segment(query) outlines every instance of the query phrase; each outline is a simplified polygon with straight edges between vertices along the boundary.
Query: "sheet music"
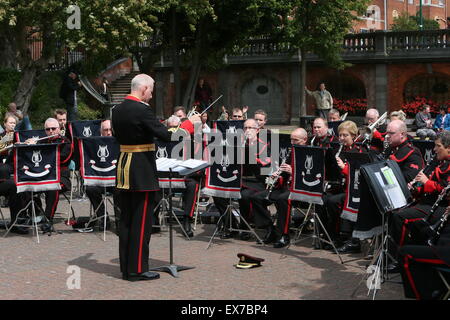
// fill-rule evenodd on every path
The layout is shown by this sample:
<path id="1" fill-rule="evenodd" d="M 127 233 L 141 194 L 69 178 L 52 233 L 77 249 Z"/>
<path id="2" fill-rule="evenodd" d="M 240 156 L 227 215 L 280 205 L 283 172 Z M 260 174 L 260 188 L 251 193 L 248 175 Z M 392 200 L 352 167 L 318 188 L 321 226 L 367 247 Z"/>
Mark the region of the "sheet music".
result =
<path id="1" fill-rule="evenodd" d="M 171 167 L 173 172 L 179 172 L 185 170 L 186 168 L 191 169 L 198 167 L 207 163 L 206 161 L 199 160 L 193 159 L 189 159 L 184 161 L 175 159 L 167 158 L 158 158 L 160 159 L 156 159 L 157 170 L 160 171 L 165 172 L 169 172 Z"/>
<path id="2" fill-rule="evenodd" d="M 407 203 L 406 199 L 401 189 L 398 181 L 391 168 L 387 167 L 380 168 L 385 181 L 387 182 L 386 184 L 383 182 L 382 186 L 387 197 L 392 205 L 392 209 L 396 209 L 405 206 Z M 377 176 L 378 180 L 384 180 L 378 174 Z"/>

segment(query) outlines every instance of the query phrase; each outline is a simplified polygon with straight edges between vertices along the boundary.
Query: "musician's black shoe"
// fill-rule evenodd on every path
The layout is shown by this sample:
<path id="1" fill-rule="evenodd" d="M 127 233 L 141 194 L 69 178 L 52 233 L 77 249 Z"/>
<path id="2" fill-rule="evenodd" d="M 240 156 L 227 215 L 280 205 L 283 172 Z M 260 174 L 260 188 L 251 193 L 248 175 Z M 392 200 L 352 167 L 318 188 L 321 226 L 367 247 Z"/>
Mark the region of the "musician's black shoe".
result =
<path id="1" fill-rule="evenodd" d="M 350 240 L 349 240 L 342 246 L 337 249 L 337 252 L 340 254 L 353 253 L 360 253 L 361 251 L 361 247 L 360 242 L 353 242 Z"/>
<path id="2" fill-rule="evenodd" d="M 250 233 L 246 232 L 241 232 L 239 236 L 240 240 L 245 241 L 247 241 L 251 239 L 251 237 Z"/>
<path id="3" fill-rule="evenodd" d="M 105 227 L 104 219 L 99 219 L 98 222 L 99 231 L 104 231 L 105 229 L 104 225 Z M 110 228 L 110 223 L 109 216 L 106 220 L 106 230 L 109 230 Z"/>
<path id="4" fill-rule="evenodd" d="M 51 223 L 45 223 L 41 225 L 40 228 L 43 233 L 49 233 L 53 231 L 54 231 L 53 226 Z"/>
<path id="5" fill-rule="evenodd" d="M 194 234 L 192 230 L 191 225 L 190 219 L 189 217 L 185 217 L 183 223 L 183 227 L 185 231 L 187 236 L 190 238 L 194 236 Z"/>
<path id="6" fill-rule="evenodd" d="M 257 242 L 259 244 L 263 244 L 261 243 L 267 244 L 274 243 L 277 237 L 275 230 L 276 229 L 272 226 L 269 226 L 267 229 L 266 235 L 264 237 L 262 241 L 262 243 L 258 239 Z"/>
<path id="7" fill-rule="evenodd" d="M 156 280 L 155 279 L 160 279 L 160 275 L 159 274 L 155 272 L 147 271 L 147 272 L 136 274 L 131 273 L 127 275 L 127 279 L 126 280 L 134 282 L 135 281 Z"/>
<path id="8" fill-rule="evenodd" d="M 15 226 L 11 228 L 10 232 L 18 234 L 20 234 L 25 235 L 23 234 L 28 234 L 29 232 L 28 228 L 23 227 L 19 227 Z"/>
<path id="9" fill-rule="evenodd" d="M 387 268 L 387 272 L 390 273 L 399 273 L 401 271 L 400 264 L 397 262 L 392 263 L 388 264 Z"/>
<path id="10" fill-rule="evenodd" d="M 286 246 L 290 243 L 290 239 L 289 235 L 282 235 L 280 239 L 273 244 L 273 247 L 276 248 L 282 248 Z"/>

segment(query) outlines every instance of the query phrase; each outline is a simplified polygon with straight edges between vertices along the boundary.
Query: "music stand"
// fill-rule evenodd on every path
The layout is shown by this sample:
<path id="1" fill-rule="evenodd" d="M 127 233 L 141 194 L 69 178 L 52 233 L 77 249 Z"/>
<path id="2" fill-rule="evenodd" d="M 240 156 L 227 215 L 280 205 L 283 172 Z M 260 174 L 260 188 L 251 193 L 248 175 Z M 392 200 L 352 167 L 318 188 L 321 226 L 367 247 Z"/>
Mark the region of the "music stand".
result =
<path id="1" fill-rule="evenodd" d="M 39 222 L 36 215 L 36 208 L 34 198 L 34 193 L 56 190 L 60 190 L 59 163 L 57 148 L 59 144 L 45 144 L 43 145 L 14 145 L 14 171 L 15 181 L 18 193 L 29 191 L 31 192 L 31 198 L 27 205 L 18 212 L 15 219 L 7 229 L 3 237 L 7 236 L 13 227 L 25 227 L 30 228 L 29 224 L 18 224 L 18 220 L 22 213 L 27 213 L 27 209 L 31 206 L 31 227 L 36 234 L 37 242 L 40 243 L 38 227 Z M 40 167 L 40 163 L 44 161 L 44 163 L 52 159 L 56 162 L 52 165 L 48 163 L 44 166 L 44 170 L 38 173 L 32 171 L 36 170 L 29 167 Z M 51 230 L 47 233 L 50 237 L 54 229 L 53 224 L 51 224 Z M 26 149 L 33 152 L 33 156 L 26 155 Z M 20 158 L 18 154 L 19 149 L 25 150 Z M 24 171 L 25 177 L 17 172 L 19 169 Z M 42 216 L 48 224 L 50 220 L 44 215 Z M 29 165 L 32 161 L 34 165 Z"/>
<path id="2" fill-rule="evenodd" d="M 313 245 L 321 247 L 323 243 L 331 245 L 343 264 L 343 261 L 321 220 L 315 209 L 315 205 L 322 205 L 324 189 L 326 185 L 324 182 L 325 170 L 325 149 L 320 147 L 306 146 L 294 146 L 293 151 L 293 182 L 291 186 L 291 192 L 289 198 L 293 200 L 305 202 L 309 204 L 303 223 L 300 226 L 294 239 L 285 247 L 284 252 L 288 250 L 291 245 L 309 238 L 313 238 Z M 310 221 L 313 223 L 313 235 L 300 240 L 304 228 Z M 322 238 L 320 230 L 323 230 L 326 238 Z"/>
<path id="3" fill-rule="evenodd" d="M 182 266 L 174 264 L 173 259 L 173 233 L 172 222 L 169 216 L 168 222 L 169 226 L 169 248 L 170 260 L 169 265 L 157 267 L 150 269 L 150 271 L 168 272 L 174 277 L 178 277 L 178 271 L 188 270 L 196 267 Z M 169 169 L 169 193 L 168 197 L 169 213 L 179 222 L 173 210 L 172 205 L 172 174 L 173 172 L 171 166 Z M 185 176 L 193 173 L 199 170 L 205 169 L 208 165 L 206 162 L 204 165 L 193 168 L 187 168 L 183 170 L 177 171 L 178 175 Z"/>
<path id="4" fill-rule="evenodd" d="M 110 202 L 114 208 L 115 206 L 113 202 L 107 198 L 107 187 L 115 187 L 116 177 L 116 165 L 119 152 L 118 144 L 114 137 L 107 137 L 96 136 L 92 137 L 79 138 L 80 162 L 80 172 L 85 182 L 85 186 L 99 187 L 103 187 L 102 199 L 98 206 L 94 211 L 94 215 L 90 215 L 89 221 L 85 225 L 85 231 L 88 229 L 90 224 L 103 218 L 103 241 L 106 241 L 106 226 L 108 214 L 107 213 L 107 203 Z M 97 216 L 97 212 L 103 203 L 104 211 L 102 216 Z"/>
<path id="5" fill-rule="evenodd" d="M 368 186 L 376 201 L 378 209 L 381 214 L 381 240 L 379 245 L 369 266 L 370 267 L 375 265 L 375 273 L 372 278 L 371 284 L 369 288 L 368 295 L 373 289 L 373 299 L 375 299 L 376 291 L 381 283 L 388 279 L 387 265 L 386 260 L 389 255 L 388 250 L 388 243 L 390 239 L 388 228 L 388 223 L 387 214 L 391 213 L 395 210 L 409 206 L 408 201 L 411 196 L 403 175 L 397 163 L 391 160 L 387 160 L 361 166 L 361 171 L 367 182 Z M 362 279 L 352 294 L 354 296 L 359 287 L 368 274 L 364 274 Z"/>

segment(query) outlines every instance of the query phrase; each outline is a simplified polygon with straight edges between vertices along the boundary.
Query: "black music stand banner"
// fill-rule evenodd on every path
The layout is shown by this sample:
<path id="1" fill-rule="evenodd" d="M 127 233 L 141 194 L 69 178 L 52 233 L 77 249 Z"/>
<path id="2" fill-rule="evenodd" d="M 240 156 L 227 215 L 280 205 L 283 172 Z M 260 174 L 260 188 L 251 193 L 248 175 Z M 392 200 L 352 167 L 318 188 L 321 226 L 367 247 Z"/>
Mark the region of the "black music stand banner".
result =
<path id="1" fill-rule="evenodd" d="M 88 138 L 79 138 L 80 164 L 80 173 L 86 186 L 94 186 L 111 187 L 115 186 L 117 166 L 117 162 L 119 154 L 119 145 L 114 137 L 92 137 Z"/>
<path id="2" fill-rule="evenodd" d="M 24 130 L 16 131 L 14 137 L 14 142 L 18 142 L 21 143 L 31 138 L 37 138 L 35 139 L 43 138 L 47 136 L 45 130 L 43 129 L 37 129 L 33 130 Z"/>
<path id="3" fill-rule="evenodd" d="M 181 160 L 187 160 L 188 148 L 191 148 L 191 139 L 187 140 L 183 140 L 183 142 L 175 141 L 166 142 L 158 140 L 155 141 L 156 149 L 156 159 L 161 159 L 165 158 Z M 171 183 L 171 188 L 186 188 L 185 182 L 186 182 L 185 177 L 175 177 L 169 178 L 168 174 L 163 174 L 162 172 L 158 172 L 158 180 L 160 188 L 169 188 Z"/>
<path id="4" fill-rule="evenodd" d="M 213 128 L 221 132 L 224 136 L 228 133 L 236 133 L 236 130 L 239 129 L 243 130 L 245 120 L 218 120 L 213 122 Z"/>
<path id="5" fill-rule="evenodd" d="M 289 199 L 322 205 L 323 203 L 322 197 L 323 193 L 324 176 L 325 172 L 324 163 L 325 149 L 320 147 L 306 146 L 294 146 L 294 150 L 292 159 L 293 181 L 291 186 Z"/>
<path id="6" fill-rule="evenodd" d="M 349 178 L 346 187 L 346 197 L 341 215 L 341 218 L 354 222 L 356 222 L 359 210 L 360 202 L 360 190 L 359 186 L 360 182 L 360 169 L 361 165 L 371 162 L 369 154 L 365 153 L 353 152 L 342 152 L 342 158 L 345 159 L 349 167 Z"/>
<path id="7" fill-rule="evenodd" d="M 291 154 L 292 146 L 290 138 L 290 134 L 278 134 L 279 139 L 279 150 L 278 157 L 279 155 L 278 164 L 280 165 L 287 162 Z M 271 134 L 272 136 L 276 134 L 278 133 L 276 133 L 272 132 Z M 273 146 L 272 145 L 271 152 L 273 152 Z"/>
<path id="8" fill-rule="evenodd" d="M 430 163 L 433 159 L 434 150 L 435 142 L 432 140 L 419 140 L 413 139 L 412 141 L 413 145 L 419 149 L 422 154 L 423 159 L 426 166 L 430 164 Z"/>
<path id="9" fill-rule="evenodd" d="M 78 121 L 74 121 L 69 123 L 70 136 L 72 137 L 79 138 L 83 138 L 94 136 L 101 136 L 101 120 L 82 120 Z"/>
<path id="10" fill-rule="evenodd" d="M 338 121 L 334 121 L 328 122 L 328 133 L 334 135 L 334 136 L 338 136 L 338 128 L 341 123 L 343 123 L 344 122 L 340 120 Z"/>
<path id="11" fill-rule="evenodd" d="M 206 195 L 224 198 L 231 198 L 240 199 L 241 197 L 240 193 L 242 184 L 242 162 L 237 160 L 239 156 L 242 160 L 242 148 L 238 147 L 217 146 L 213 149 L 211 149 L 211 145 L 205 149 L 206 160 L 211 166 L 206 169 L 205 188 L 201 191 Z M 219 152 L 220 149 L 223 152 Z"/>
<path id="12" fill-rule="evenodd" d="M 60 153 L 59 146 L 62 144 L 37 144 L 35 145 L 22 145 L 14 147 L 14 178 L 18 193 L 22 192 L 31 191 L 37 192 L 61 189 L 60 182 Z"/>

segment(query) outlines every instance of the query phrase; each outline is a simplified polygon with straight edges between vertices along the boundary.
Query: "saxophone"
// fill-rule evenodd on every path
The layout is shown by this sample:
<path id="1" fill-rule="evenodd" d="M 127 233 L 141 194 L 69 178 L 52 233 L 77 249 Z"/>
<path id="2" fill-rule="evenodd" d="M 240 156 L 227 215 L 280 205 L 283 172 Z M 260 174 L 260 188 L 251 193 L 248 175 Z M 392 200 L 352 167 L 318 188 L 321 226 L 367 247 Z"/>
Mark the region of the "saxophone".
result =
<path id="1" fill-rule="evenodd" d="M 14 136 L 14 132 L 7 132 L 0 140 L 0 152 L 2 152 L 7 149 L 8 149 L 11 144 L 12 146 Z"/>

